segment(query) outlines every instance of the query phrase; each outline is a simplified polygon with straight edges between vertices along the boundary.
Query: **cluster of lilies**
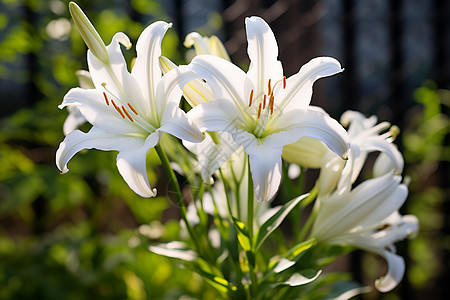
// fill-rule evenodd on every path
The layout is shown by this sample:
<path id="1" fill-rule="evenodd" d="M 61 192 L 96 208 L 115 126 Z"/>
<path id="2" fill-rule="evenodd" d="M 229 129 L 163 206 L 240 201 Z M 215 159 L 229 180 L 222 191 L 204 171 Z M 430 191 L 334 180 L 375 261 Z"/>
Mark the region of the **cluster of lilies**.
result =
<path id="1" fill-rule="evenodd" d="M 194 31 L 186 37 L 185 46 L 195 47 L 196 55 L 189 64 L 178 66 L 161 54 L 161 41 L 172 24 L 161 21 L 154 22 L 143 31 L 136 43 L 136 58 L 130 72 L 122 52 L 121 45 L 128 49 L 133 45 L 124 33 L 116 33 L 107 47 L 93 26 L 79 7 L 73 2 L 68 5 L 74 22 L 88 48 L 87 57 L 89 72 L 79 71 L 80 87 L 70 89 L 59 108 L 68 108 L 70 113 L 64 126 L 65 137 L 56 152 L 56 165 L 65 174 L 69 160 L 81 150 L 93 148 L 106 151 L 118 151 L 117 166 L 120 174 L 133 191 L 143 197 L 154 197 L 158 191 L 151 187 L 147 176 L 146 159 L 150 149 L 155 148 L 168 173 L 173 173 L 173 166 L 167 162 L 162 138 L 165 133 L 176 137 L 196 159 L 192 172 L 200 176 L 209 191 L 182 211 L 183 223 L 193 241 L 196 255 L 185 260 L 213 260 L 202 247 L 194 228 L 201 212 L 227 219 L 235 226 L 243 256 L 248 266 L 248 277 L 230 279 L 214 271 L 209 272 L 228 281 L 226 287 L 233 291 L 248 287 L 251 297 L 259 296 L 257 286 L 273 277 L 291 286 L 308 283 L 319 277 L 320 272 L 309 278 L 287 271 L 303 258 L 296 255 L 280 256 L 268 276 L 251 258 L 296 205 L 313 203 L 311 215 L 301 231 L 300 244 L 310 243 L 302 251 L 317 245 L 347 245 L 375 253 L 385 258 L 388 264 L 388 272 L 374 283 L 379 291 L 387 292 L 397 286 L 404 274 L 405 266 L 403 258 L 396 254 L 394 243 L 418 232 L 418 219 L 412 215 L 400 215 L 398 211 L 408 196 L 408 188 L 402 181 L 403 157 L 393 142 L 398 134 L 397 127 L 355 111 L 346 111 L 339 122 L 328 115 L 324 109 L 310 105 L 314 81 L 343 71 L 339 62 L 332 57 L 317 57 L 303 65 L 296 74 L 286 78 L 278 54 L 278 46 L 272 30 L 262 18 L 254 16 L 245 19 L 250 65 L 247 73 L 232 63 L 223 45 L 217 37 L 203 37 Z M 278 192 L 286 163 L 296 167 L 321 169 L 313 190 L 290 201 L 281 200 L 282 206 L 270 207 L 270 202 Z M 378 152 L 370 178 L 361 181 L 360 174 L 371 152 Z M 153 252 L 181 259 L 177 250 L 166 245 L 150 247 Z M 76 128 L 85 121 L 93 125 L 87 133 Z M 182 96 L 190 106 L 188 113 L 179 106 Z M 197 200 L 202 202 L 202 212 L 195 209 Z M 239 234 L 249 238 L 246 243 Z M 276 274 L 290 274 L 287 278 Z M 214 204 L 206 209 L 208 201 Z"/>

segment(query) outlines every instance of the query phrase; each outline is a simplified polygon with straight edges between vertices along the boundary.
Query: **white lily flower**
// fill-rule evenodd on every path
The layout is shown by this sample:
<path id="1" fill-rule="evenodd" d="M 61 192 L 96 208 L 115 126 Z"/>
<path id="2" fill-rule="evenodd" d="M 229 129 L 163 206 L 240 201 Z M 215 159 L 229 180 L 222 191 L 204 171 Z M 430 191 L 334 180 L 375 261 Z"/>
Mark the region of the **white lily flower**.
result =
<path id="1" fill-rule="evenodd" d="M 217 100 L 201 104 L 193 108 L 188 114 L 198 125 L 201 130 L 229 132 L 237 144 L 243 146 L 249 157 L 256 198 L 260 201 L 267 201 L 275 195 L 281 180 L 281 154 L 283 146 L 294 142 L 306 135 L 321 140 L 340 156 L 346 158 L 349 147 L 347 134 L 340 124 L 321 111 L 309 108 L 314 80 L 341 72 L 340 64 L 334 58 L 322 57 L 314 59 L 302 67 L 298 73 L 287 79 L 283 75 L 281 63 L 277 60 L 278 48 L 275 38 L 270 28 L 264 20 L 258 17 L 246 18 L 246 25 L 248 44 L 248 51 L 251 62 L 250 68 L 247 73 L 226 60 L 210 55 L 200 55 L 195 57 L 189 66 L 211 86 Z"/>
<path id="2" fill-rule="evenodd" d="M 400 131 L 397 126 L 392 126 L 387 122 L 382 122 L 378 124 L 376 116 L 366 118 L 362 113 L 354 111 L 346 111 L 341 117 L 341 124 L 348 127 L 348 134 L 350 138 L 352 147 L 352 153 L 350 159 L 353 166 L 348 168 L 352 172 L 350 179 L 352 183 L 356 180 L 370 152 L 378 151 L 382 153 L 377 160 L 375 171 L 375 176 L 380 176 L 392 171 L 397 174 L 402 174 L 404 163 L 403 158 L 396 146 L 392 143 Z M 381 132 L 388 130 L 385 134 Z"/>
<path id="3" fill-rule="evenodd" d="M 220 168 L 239 147 L 233 140 L 231 136 L 228 132 L 224 132 L 210 133 L 206 132 L 204 140 L 200 143 L 194 143 L 184 140 L 183 144 L 186 148 L 197 156 L 197 169 L 201 174 L 203 181 L 211 184 L 213 181 L 211 176 Z M 205 54 L 209 54 L 217 56 L 230 61 L 228 54 L 223 44 L 216 36 L 206 37 L 202 36 L 196 32 L 191 32 L 186 37 L 184 43 L 185 47 L 189 47 L 194 46 L 196 55 Z M 183 95 L 192 108 L 202 103 L 215 100 L 214 94 L 208 84 L 201 79 L 197 78 L 186 84 L 183 89 Z M 160 61 L 161 68 L 164 74 L 178 66 L 164 56 L 160 56 Z"/>
<path id="4" fill-rule="evenodd" d="M 348 179 L 353 183 L 356 179 L 369 153 L 376 151 L 380 152 L 379 159 L 377 159 L 373 170 L 376 177 L 383 175 L 391 171 L 400 174 L 403 168 L 403 159 L 401 154 L 392 142 L 398 134 L 398 127 L 392 126 L 387 122 L 383 122 L 377 125 L 377 119 L 375 115 L 367 118 L 361 113 L 354 111 L 346 111 L 341 118 L 341 123 L 345 126 L 349 126 L 348 133 L 350 140 L 352 150 L 344 172 L 352 172 L 352 174 Z M 294 143 L 285 146 L 283 150 L 282 156 L 286 161 L 310 168 L 320 168 L 321 172 L 318 180 L 319 184 L 319 194 L 328 194 L 335 188 L 340 178 L 346 162 L 342 160 L 322 142 L 311 138 L 305 137 Z M 389 159 L 380 159 L 386 155 Z M 388 129 L 387 133 L 380 133 Z"/>
<path id="5" fill-rule="evenodd" d="M 351 190 L 351 182 L 346 177 L 354 176 L 354 172 L 346 172 L 341 181 L 348 185 L 328 195 L 322 195 L 318 197 L 314 209 L 316 216 L 311 234 L 317 241 L 328 244 L 337 244 L 350 245 L 379 254 L 387 260 L 389 269 L 387 274 L 375 282 L 376 289 L 385 292 L 391 290 L 400 282 L 404 273 L 404 259 L 395 254 L 395 248 L 393 244 L 417 232 L 418 228 L 418 222 L 416 217 L 411 215 L 405 216 L 399 216 L 398 211 L 406 199 L 408 192 L 406 185 L 401 184 L 401 177 L 392 172 L 365 181 Z M 386 155 L 385 159 L 389 159 Z"/>
<path id="6" fill-rule="evenodd" d="M 156 190 L 150 187 L 146 170 L 146 161 L 147 151 L 158 144 L 162 132 L 166 132 L 180 138 L 195 142 L 203 140 L 204 136 L 187 117 L 185 113 L 178 107 L 184 84 L 197 77 L 186 66 L 182 66 L 162 76 L 158 59 L 161 53 L 161 41 L 165 33 L 172 25 L 159 20 L 147 27 L 140 36 L 136 44 L 137 56 L 132 73 L 128 72 L 126 62 L 121 52 L 119 42 L 130 45 L 128 37 L 122 33 L 117 33 L 106 48 L 107 57 L 106 61 L 94 55 L 90 48 L 88 52 L 88 66 L 95 88 L 87 90 L 76 88 L 70 90 L 65 96 L 60 108 L 70 105 L 77 105 L 82 115 L 94 126 L 86 133 L 76 130 L 70 133 L 59 146 L 56 155 L 57 166 L 63 173 L 67 172 L 67 162 L 80 150 L 93 148 L 106 151 L 114 150 L 119 151 L 117 158 L 117 166 L 120 173 L 132 190 L 144 197 L 156 196 Z"/>

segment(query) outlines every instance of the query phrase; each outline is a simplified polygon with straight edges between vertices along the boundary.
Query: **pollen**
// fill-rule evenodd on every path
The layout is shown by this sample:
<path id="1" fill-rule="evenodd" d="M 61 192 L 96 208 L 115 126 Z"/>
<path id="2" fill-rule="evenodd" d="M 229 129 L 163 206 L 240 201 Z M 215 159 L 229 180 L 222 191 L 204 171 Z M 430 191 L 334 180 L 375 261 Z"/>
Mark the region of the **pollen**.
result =
<path id="1" fill-rule="evenodd" d="M 131 122 L 135 122 L 134 121 L 124 106 L 122 104 L 122 109 L 125 114 Z"/>
<path id="2" fill-rule="evenodd" d="M 266 94 L 270 95 L 271 93 L 271 79 L 269 79 L 268 82 L 268 93 Z"/>
<path id="3" fill-rule="evenodd" d="M 252 103 L 253 94 L 254 90 L 252 89 L 250 93 L 249 102 L 249 107 L 251 107 Z"/>
<path id="4" fill-rule="evenodd" d="M 263 105 L 262 109 L 264 110 L 266 106 L 266 101 L 267 95 L 264 95 L 263 101 Z"/>
<path id="5" fill-rule="evenodd" d="M 111 99 L 111 102 L 114 107 L 117 111 L 121 115 L 123 119 L 125 119 L 125 115 L 124 114 L 119 107 L 115 104 L 114 100 Z"/>
<path id="6" fill-rule="evenodd" d="M 286 87 L 286 76 L 283 76 L 283 89 L 287 88 Z"/>
<path id="7" fill-rule="evenodd" d="M 105 92 L 103 92 L 103 94 L 105 101 L 107 105 L 108 107 L 109 105 L 109 101 Z"/>
<path id="8" fill-rule="evenodd" d="M 135 115 L 138 115 L 138 113 L 136 109 L 129 103 L 127 103 L 127 104 L 132 111 Z"/>

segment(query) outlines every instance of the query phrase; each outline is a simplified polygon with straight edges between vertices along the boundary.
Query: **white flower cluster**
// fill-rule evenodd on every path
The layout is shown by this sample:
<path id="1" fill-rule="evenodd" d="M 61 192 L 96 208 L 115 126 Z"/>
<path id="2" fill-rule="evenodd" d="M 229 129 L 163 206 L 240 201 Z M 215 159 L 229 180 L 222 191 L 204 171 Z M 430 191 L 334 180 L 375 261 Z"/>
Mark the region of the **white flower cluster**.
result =
<path id="1" fill-rule="evenodd" d="M 343 72 L 337 59 L 326 57 L 316 57 L 299 69 L 297 74 L 286 79 L 278 55 L 278 46 L 273 32 L 264 20 L 259 17 L 245 18 L 250 68 L 246 73 L 231 62 L 225 48 L 217 37 L 205 38 L 194 32 L 186 37 L 185 46 L 194 46 L 196 55 L 188 65 L 177 66 L 161 54 L 161 40 L 171 25 L 161 20 L 150 25 L 141 33 L 136 45 L 137 56 L 132 71 L 128 71 L 119 43 L 130 49 L 131 43 L 125 34 L 117 33 L 107 47 L 77 4 L 71 3 L 70 10 L 74 21 L 89 49 L 87 53 L 89 72 L 78 72 L 81 88 L 73 88 L 66 94 L 60 108 L 68 107 L 70 114 L 63 129 L 67 136 L 60 145 L 56 155 L 57 166 L 64 173 L 68 171 L 66 164 L 80 150 L 93 148 L 108 151 L 118 151 L 117 166 L 120 173 L 132 190 L 143 197 L 156 196 L 156 190 L 150 186 L 147 176 L 146 163 L 147 152 L 159 144 L 163 131 L 180 139 L 185 147 L 197 156 L 196 171 L 207 184 L 213 183 L 212 177 L 217 178 L 214 189 L 205 196 L 205 208 L 212 216 L 216 209 L 223 218 L 232 217 L 242 210 L 242 215 L 253 217 L 247 210 L 253 208 L 246 205 L 253 195 L 260 202 L 270 201 L 277 194 L 282 177 L 282 160 L 308 168 L 321 168 L 320 175 L 316 185 L 318 193 L 312 213 L 313 221 L 310 236 L 319 243 L 351 245 L 382 255 L 389 264 L 389 273 L 375 283 L 379 291 L 389 291 L 398 284 L 404 273 L 404 260 L 395 253 L 394 243 L 418 231 L 418 219 L 413 215 L 402 216 L 397 212 L 407 198 L 407 187 L 402 183 L 403 157 L 393 143 L 399 129 L 386 122 L 378 124 L 375 117 L 367 118 L 359 112 L 347 111 L 338 123 L 321 108 L 310 105 L 313 83 L 318 79 Z M 258 217 L 253 220 L 243 217 L 253 235 L 253 227 L 261 227 L 279 208 L 269 211 L 268 203 L 255 203 L 254 208 Z M 380 152 L 373 167 L 373 177 L 354 186 L 365 164 L 369 153 Z M 192 108 L 187 114 L 178 106 L 183 95 Z M 221 180 L 235 183 L 233 197 L 225 197 L 228 187 Z M 86 133 L 76 129 L 85 119 L 93 127 Z M 193 224 L 200 222 L 192 207 L 187 211 Z M 207 197 L 215 199 L 208 202 Z"/>

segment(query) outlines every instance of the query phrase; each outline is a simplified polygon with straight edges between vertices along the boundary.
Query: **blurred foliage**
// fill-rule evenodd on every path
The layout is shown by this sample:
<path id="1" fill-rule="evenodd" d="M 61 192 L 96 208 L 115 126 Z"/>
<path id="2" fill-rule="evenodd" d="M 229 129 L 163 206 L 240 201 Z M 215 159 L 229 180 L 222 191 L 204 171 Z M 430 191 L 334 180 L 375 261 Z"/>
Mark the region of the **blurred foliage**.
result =
<path id="1" fill-rule="evenodd" d="M 64 137 L 62 127 L 67 112 L 57 108 L 66 92 L 77 85 L 75 71 L 86 68 L 86 47 L 70 19 L 66 1 L 53 0 L 49 1 L 39 0 L 20 1 L 4 0 L 0 2 L 0 82 L 2 89 L 2 117 L 0 122 L 0 299 L 175 299 L 184 296 L 199 298 L 214 298 L 214 293 L 192 272 L 180 269 L 167 259 L 149 252 L 147 247 L 150 242 L 177 240 L 179 233 L 177 208 L 164 196 L 148 199 L 140 198 L 128 187 L 119 174 L 115 165 L 116 153 L 91 150 L 79 154 L 69 164 L 69 174 L 61 175 L 55 165 L 55 151 Z M 107 44 L 117 31 L 124 31 L 134 43 L 146 25 L 159 18 L 170 21 L 161 1 L 78 1 L 90 18 Z M 166 190 L 156 153 L 150 152 L 148 156 L 149 180 L 162 191 Z M 174 30 L 170 30 L 163 41 L 163 53 L 180 61 L 181 56 L 177 50 L 179 40 Z M 135 55 L 134 48 L 124 52 L 129 63 Z"/>
<path id="2" fill-rule="evenodd" d="M 410 122 L 403 135 L 404 155 L 407 168 L 405 175 L 410 177 L 410 194 L 407 211 L 418 216 L 420 223 L 420 235 L 415 239 L 410 241 L 408 251 L 411 259 L 409 271 L 407 275 L 410 282 L 418 290 L 423 290 L 426 297 L 431 296 L 438 283 L 437 279 L 442 276 L 443 268 L 442 261 L 445 251 L 449 251 L 450 236 L 445 236 L 442 230 L 445 216 L 444 203 L 450 192 L 444 181 L 449 179 L 440 175 L 445 173 L 444 164 L 450 163 L 450 147 L 447 143 L 450 132 L 450 120 L 448 114 L 450 103 L 450 91 L 437 88 L 433 82 L 426 82 L 424 86 L 416 90 L 414 95 L 415 99 L 420 105 L 411 110 L 407 116 Z"/>

